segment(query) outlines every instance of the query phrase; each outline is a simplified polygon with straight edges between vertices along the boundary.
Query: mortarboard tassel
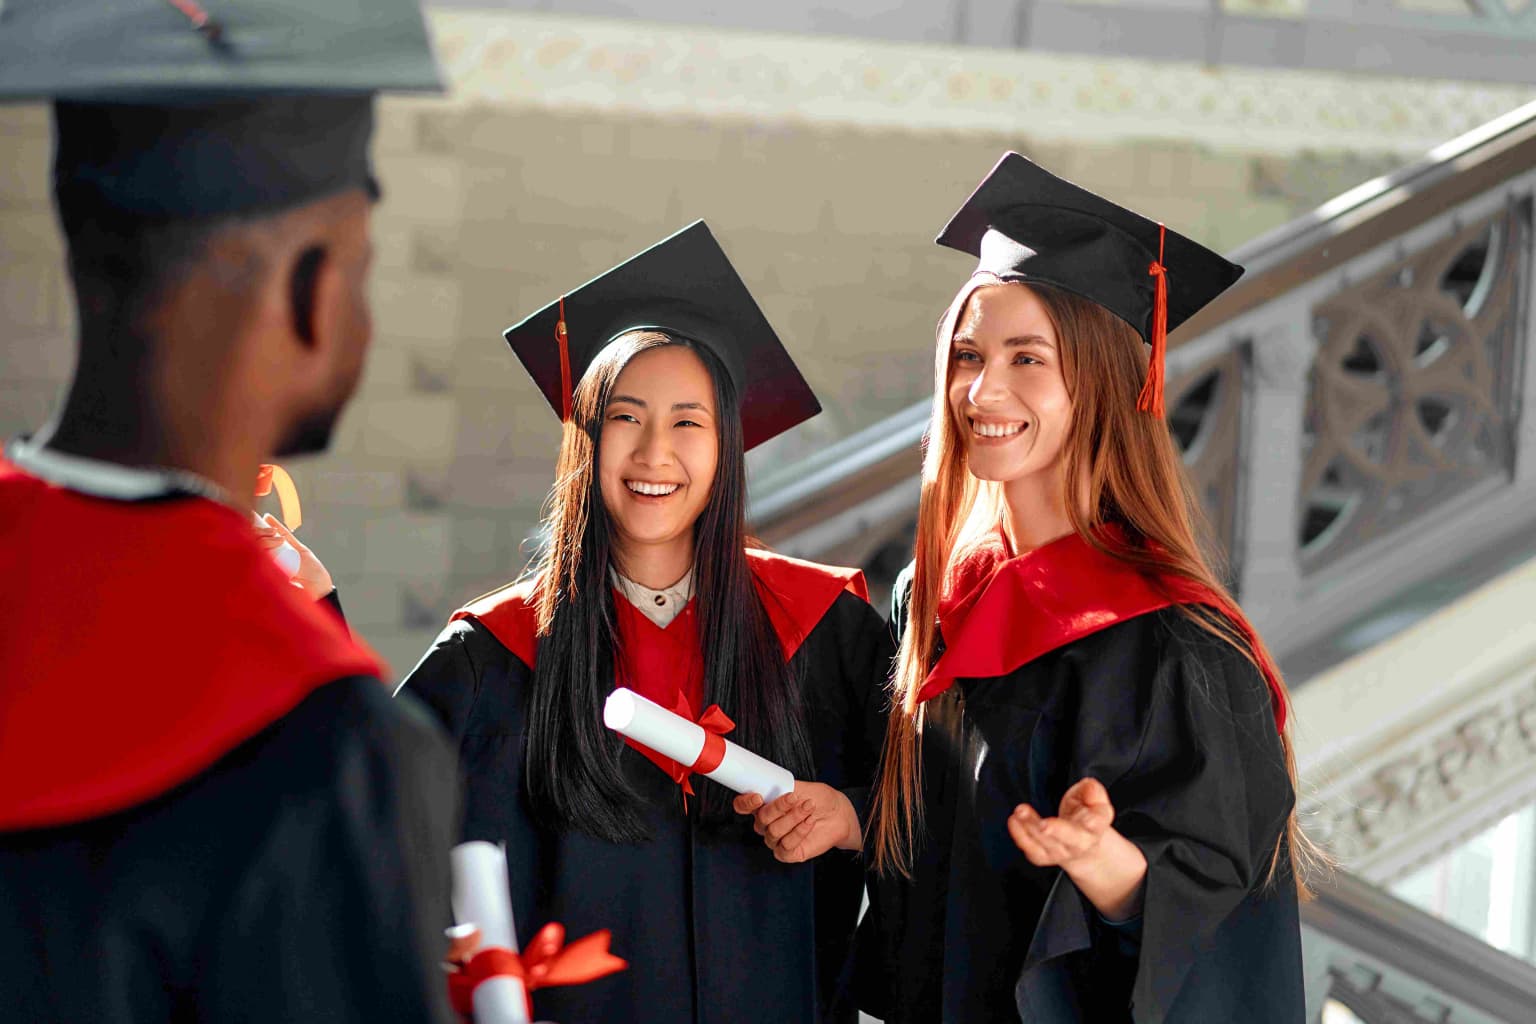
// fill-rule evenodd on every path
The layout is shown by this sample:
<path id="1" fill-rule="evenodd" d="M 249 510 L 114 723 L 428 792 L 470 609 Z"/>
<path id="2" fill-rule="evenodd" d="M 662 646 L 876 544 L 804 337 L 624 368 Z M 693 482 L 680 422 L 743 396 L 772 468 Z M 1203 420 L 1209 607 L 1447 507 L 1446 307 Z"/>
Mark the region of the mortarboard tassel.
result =
<path id="1" fill-rule="evenodd" d="M 569 421 L 572 414 L 572 389 L 567 326 L 565 318 L 564 299 L 563 294 L 559 301 L 559 316 L 556 329 L 556 338 L 559 352 L 561 379 L 562 421 Z"/>
<path id="2" fill-rule="evenodd" d="M 195 30 L 202 34 L 212 43 L 218 43 L 222 41 L 223 26 L 220 22 L 212 18 L 204 8 L 194 0 L 166 0 L 187 18 Z"/>
<path id="3" fill-rule="evenodd" d="M 1160 223 L 1159 258 L 1149 266 L 1149 274 L 1155 278 L 1155 293 L 1152 328 L 1150 341 L 1152 350 L 1146 380 L 1138 400 L 1138 410 L 1163 418 L 1165 414 L 1164 403 L 1164 385 L 1166 350 L 1167 316 L 1167 273 L 1163 262 L 1166 227 Z"/>

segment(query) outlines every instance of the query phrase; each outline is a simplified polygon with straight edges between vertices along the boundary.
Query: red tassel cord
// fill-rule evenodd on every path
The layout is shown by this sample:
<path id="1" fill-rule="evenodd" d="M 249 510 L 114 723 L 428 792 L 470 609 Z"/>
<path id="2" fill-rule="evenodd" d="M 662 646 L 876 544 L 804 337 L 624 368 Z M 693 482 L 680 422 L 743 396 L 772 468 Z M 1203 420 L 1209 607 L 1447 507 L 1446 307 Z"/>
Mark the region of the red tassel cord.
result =
<path id="1" fill-rule="evenodd" d="M 1164 403 L 1164 386 L 1166 351 L 1167 317 L 1167 273 L 1163 262 L 1166 233 L 1166 227 L 1160 223 L 1159 253 L 1157 261 L 1150 264 L 1148 273 L 1155 279 L 1155 291 L 1153 319 L 1150 341 L 1152 349 L 1146 381 L 1138 400 L 1138 410 L 1163 418 L 1165 414 Z"/>
<path id="2" fill-rule="evenodd" d="M 567 328 L 564 305 L 564 296 L 560 296 L 559 311 L 556 334 L 560 362 L 561 382 L 562 422 L 568 422 L 572 415 L 572 387 Z"/>

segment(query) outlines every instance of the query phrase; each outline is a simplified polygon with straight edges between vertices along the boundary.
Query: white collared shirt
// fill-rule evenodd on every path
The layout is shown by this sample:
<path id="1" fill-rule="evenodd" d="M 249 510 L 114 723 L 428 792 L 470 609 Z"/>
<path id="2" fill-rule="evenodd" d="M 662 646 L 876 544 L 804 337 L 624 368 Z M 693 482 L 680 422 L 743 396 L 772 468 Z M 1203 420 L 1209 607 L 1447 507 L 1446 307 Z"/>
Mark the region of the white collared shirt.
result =
<path id="1" fill-rule="evenodd" d="M 31 475 L 60 487 L 90 496 L 120 501 L 140 501 L 182 494 L 201 496 L 223 504 L 236 505 L 225 490 L 207 479 L 184 470 L 149 467 L 135 467 L 59 452 L 23 438 L 13 441 L 6 449 L 6 458 L 16 466 Z"/>
<path id="2" fill-rule="evenodd" d="M 648 588 L 631 580 L 612 570 L 611 574 L 615 586 L 622 596 L 658 627 L 665 629 L 686 606 L 693 596 L 694 584 L 694 572 L 691 567 L 681 579 L 668 587 L 660 589 Z"/>

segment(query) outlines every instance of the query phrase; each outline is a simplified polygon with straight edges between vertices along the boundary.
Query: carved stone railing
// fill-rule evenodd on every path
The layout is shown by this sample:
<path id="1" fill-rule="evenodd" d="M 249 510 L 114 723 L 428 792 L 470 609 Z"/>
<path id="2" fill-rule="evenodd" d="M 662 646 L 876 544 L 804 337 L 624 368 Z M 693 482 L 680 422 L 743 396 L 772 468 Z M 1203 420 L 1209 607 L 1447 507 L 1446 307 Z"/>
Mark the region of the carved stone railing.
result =
<path id="1" fill-rule="evenodd" d="M 1536 1006 L 1536 967 L 1512 957 L 1350 875 L 1341 873 L 1318 887 L 1317 900 L 1303 906 L 1303 945 L 1308 997 L 1308 1021 L 1329 1024 L 1342 1021 L 1357 1021 L 1367 1024 L 1525 1024 L 1531 1020 Z"/>

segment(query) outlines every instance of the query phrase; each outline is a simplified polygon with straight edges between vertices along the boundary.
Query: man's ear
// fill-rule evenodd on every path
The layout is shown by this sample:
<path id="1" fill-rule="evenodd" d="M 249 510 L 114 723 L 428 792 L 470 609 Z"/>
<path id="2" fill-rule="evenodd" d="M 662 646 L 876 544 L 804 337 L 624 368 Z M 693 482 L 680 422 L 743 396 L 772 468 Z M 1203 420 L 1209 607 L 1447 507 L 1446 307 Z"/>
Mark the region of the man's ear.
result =
<path id="1" fill-rule="evenodd" d="M 289 280 L 290 310 L 295 335 L 309 345 L 314 345 L 320 334 L 318 319 L 322 308 L 322 297 L 320 293 L 328 259 L 325 247 L 317 244 L 304 249 L 290 267 Z"/>

